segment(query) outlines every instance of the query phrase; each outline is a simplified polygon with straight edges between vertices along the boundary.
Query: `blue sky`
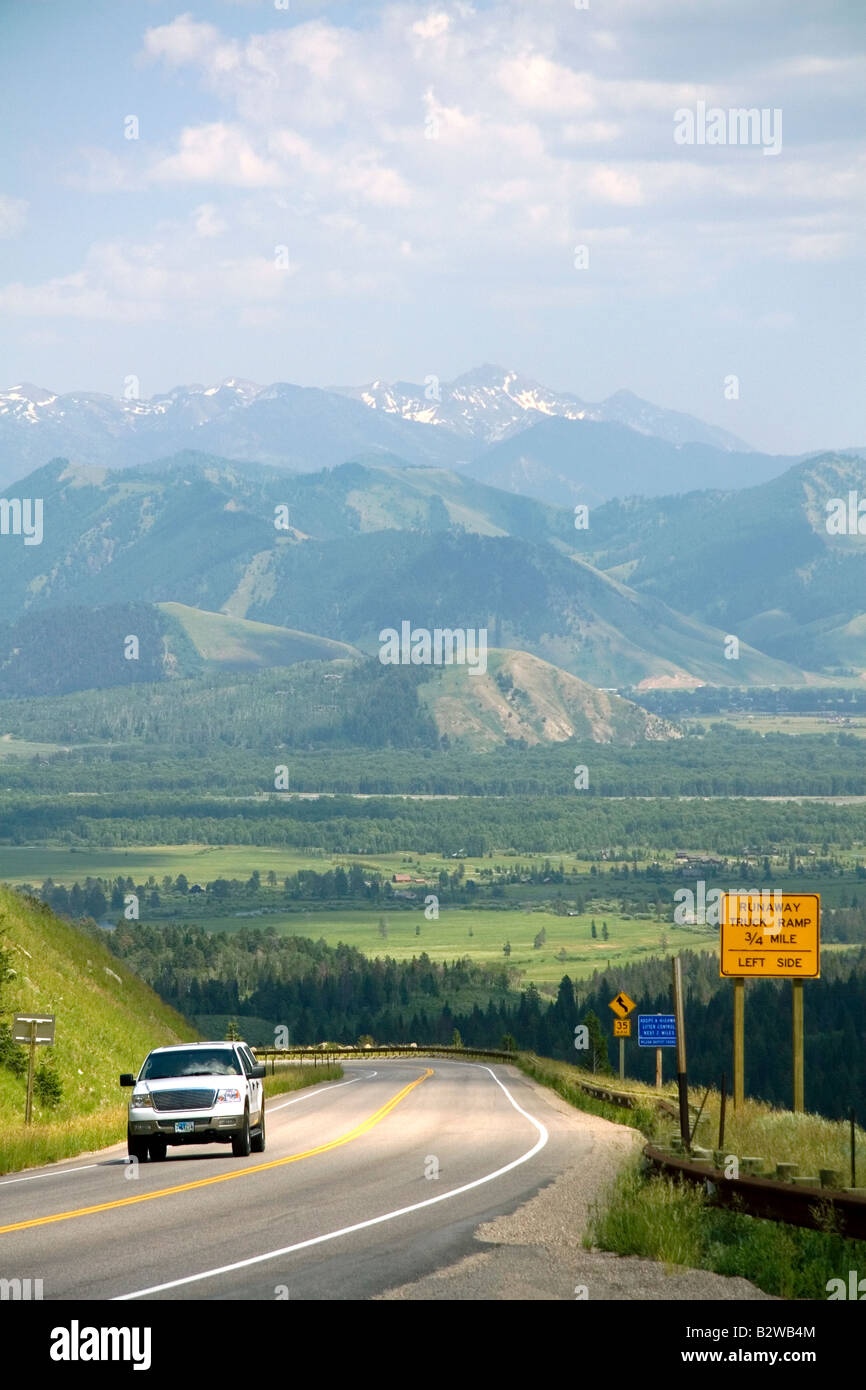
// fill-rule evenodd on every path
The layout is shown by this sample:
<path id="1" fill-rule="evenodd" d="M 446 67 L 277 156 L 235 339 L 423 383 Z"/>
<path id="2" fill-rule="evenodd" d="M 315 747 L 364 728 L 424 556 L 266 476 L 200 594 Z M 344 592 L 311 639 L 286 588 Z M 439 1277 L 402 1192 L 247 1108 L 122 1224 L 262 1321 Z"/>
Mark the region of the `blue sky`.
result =
<path id="1" fill-rule="evenodd" d="M 157 0 L 86 3 L 0 3 L 0 105 L 4 131 L 0 181 L 0 386 L 27 380 L 56 391 L 93 390 L 119 395 L 131 373 L 147 397 L 180 383 L 236 377 L 324 386 L 387 379 L 447 378 L 491 360 L 594 401 L 624 386 L 661 405 L 691 412 L 778 453 L 865 443 L 863 226 L 866 195 L 863 4 L 686 0 L 552 0 L 339 5 L 310 0 L 211 3 L 186 9 Z M 683 146 L 674 142 L 675 112 L 699 103 L 781 111 L 782 147 L 768 156 L 758 144 Z M 739 379 L 739 399 L 725 399 L 725 379 Z M 587 268 L 574 267 L 578 245 L 590 248 Z M 138 139 L 124 138 L 128 116 L 138 120 Z"/>

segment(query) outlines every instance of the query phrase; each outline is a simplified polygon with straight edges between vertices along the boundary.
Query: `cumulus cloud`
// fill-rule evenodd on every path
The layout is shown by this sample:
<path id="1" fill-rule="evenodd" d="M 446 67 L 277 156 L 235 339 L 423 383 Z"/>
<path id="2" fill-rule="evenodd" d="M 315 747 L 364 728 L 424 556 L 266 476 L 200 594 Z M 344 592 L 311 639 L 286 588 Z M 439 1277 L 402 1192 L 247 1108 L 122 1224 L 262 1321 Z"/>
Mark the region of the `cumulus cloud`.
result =
<path id="1" fill-rule="evenodd" d="M 716 63 L 713 43 L 698 61 L 659 25 L 690 13 L 699 32 L 713 32 L 709 18 L 685 0 L 610 0 L 598 16 L 561 0 L 497 0 L 494 4 L 359 2 L 340 21 L 315 2 L 276 15 L 269 4 L 247 10 L 256 31 L 240 37 L 188 12 L 144 30 L 140 57 L 168 83 L 203 89 L 211 118 L 190 118 L 172 134 L 86 154 L 86 169 L 69 178 L 90 191 L 189 194 L 188 217 L 172 245 L 157 228 L 135 248 L 106 241 L 92 247 L 80 266 L 39 286 L 8 285 L 3 303 L 17 313 L 144 316 L 166 312 L 171 302 L 205 303 L 209 294 L 234 296 L 242 284 L 259 323 L 274 318 L 290 280 L 294 293 L 362 295 L 436 274 L 524 286 L 541 297 L 569 273 L 574 244 L 593 241 L 593 276 L 642 274 L 662 294 L 699 246 L 709 268 L 733 258 L 817 263 L 850 255 L 864 199 L 863 157 L 832 129 L 815 149 L 787 134 L 781 159 L 765 160 L 756 149 L 684 149 L 673 142 L 674 111 L 702 100 L 723 106 L 782 105 L 807 92 L 813 102 L 851 80 L 851 54 L 767 43 Z M 291 245 L 291 263 L 304 272 L 274 284 L 269 259 L 276 242 Z M 21 226 L 14 200 L 0 199 L 0 234 Z M 832 225 L 803 224 L 804 203 L 811 212 L 837 209 Z M 230 243 L 235 251 L 232 263 L 216 255 Z"/>

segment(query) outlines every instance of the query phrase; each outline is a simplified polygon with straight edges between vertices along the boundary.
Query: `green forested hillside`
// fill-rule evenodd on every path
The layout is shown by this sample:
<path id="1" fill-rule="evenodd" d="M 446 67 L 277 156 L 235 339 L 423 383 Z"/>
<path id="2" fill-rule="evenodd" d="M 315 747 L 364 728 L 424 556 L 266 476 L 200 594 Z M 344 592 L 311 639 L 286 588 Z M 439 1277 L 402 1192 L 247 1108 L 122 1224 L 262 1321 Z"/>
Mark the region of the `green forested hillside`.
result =
<path id="1" fill-rule="evenodd" d="M 866 515 L 859 533 L 835 535 L 827 530 L 828 504 L 834 499 L 866 499 L 866 463 L 860 458 L 828 454 L 800 463 L 772 481 L 735 492 L 697 492 L 661 499 L 636 498 L 608 503 L 594 511 L 590 531 L 576 533 L 579 550 L 606 572 L 626 577 L 630 586 L 701 620 L 732 632 L 769 654 L 808 669 L 863 670 L 866 665 L 866 633 L 862 620 L 866 591 Z"/>
<path id="2" fill-rule="evenodd" d="M 21 489 L 43 498 L 48 522 L 41 546 L 2 548 L 0 568 L 8 616 L 73 605 L 92 607 L 143 600 L 243 618 L 376 651 L 379 631 L 407 620 L 420 627 L 488 628 L 490 645 L 525 649 L 600 687 L 649 683 L 798 683 L 803 671 L 767 656 L 743 639 L 737 663 L 724 659 L 724 631 L 676 611 L 574 557 L 581 536 L 569 511 L 485 486 L 459 474 L 365 461 L 298 478 L 263 468 L 193 455 L 150 467 L 108 473 L 55 462 L 22 481 Z"/>

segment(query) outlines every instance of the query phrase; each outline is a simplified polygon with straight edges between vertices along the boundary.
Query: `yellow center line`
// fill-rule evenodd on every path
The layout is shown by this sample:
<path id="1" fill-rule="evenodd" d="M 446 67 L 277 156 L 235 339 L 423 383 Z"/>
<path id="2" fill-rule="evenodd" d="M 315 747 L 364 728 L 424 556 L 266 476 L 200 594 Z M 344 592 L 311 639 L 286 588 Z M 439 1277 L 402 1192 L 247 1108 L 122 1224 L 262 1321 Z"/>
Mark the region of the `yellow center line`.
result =
<path id="1" fill-rule="evenodd" d="M 119 1208 L 251 1175 L 290 1164 L 340 1147 L 362 1136 L 377 1125 L 414 1089 L 433 1074 L 433 1069 L 427 1068 L 423 1075 L 407 1085 L 374 1113 L 345 1134 L 329 1142 L 290 1156 L 222 1174 L 109 1202 L 32 1219 L 0 1227 L 0 1235 Z"/>

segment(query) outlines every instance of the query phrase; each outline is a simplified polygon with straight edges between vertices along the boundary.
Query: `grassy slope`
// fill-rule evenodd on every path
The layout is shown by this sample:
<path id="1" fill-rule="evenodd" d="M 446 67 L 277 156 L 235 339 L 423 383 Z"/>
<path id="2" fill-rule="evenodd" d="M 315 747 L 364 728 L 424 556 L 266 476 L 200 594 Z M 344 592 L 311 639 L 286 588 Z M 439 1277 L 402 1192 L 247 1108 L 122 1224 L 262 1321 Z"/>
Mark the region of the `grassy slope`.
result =
<path id="1" fill-rule="evenodd" d="M 358 656 L 358 652 L 347 644 L 290 629 L 198 609 L 180 603 L 166 602 L 156 605 L 169 617 L 179 624 L 204 660 L 227 667 L 287 666 L 301 661 Z"/>
<path id="2" fill-rule="evenodd" d="M 137 1068 L 150 1048 L 195 1038 L 195 1030 L 99 944 L 49 912 L 33 906 L 6 887 L 0 887 L 0 921 L 3 943 L 11 947 L 16 977 L 4 992 L 8 1013 L 35 1011 L 56 1014 L 56 1045 L 39 1051 L 39 1063 L 49 1055 L 63 1086 L 63 1101 L 53 1112 L 35 1105 L 33 1127 L 22 1149 L 26 1083 L 0 1067 L 0 1118 L 4 1132 L 0 1141 L 0 1171 L 25 1162 L 49 1161 L 86 1147 L 115 1141 L 123 1136 L 123 1105 L 117 1074 Z"/>

